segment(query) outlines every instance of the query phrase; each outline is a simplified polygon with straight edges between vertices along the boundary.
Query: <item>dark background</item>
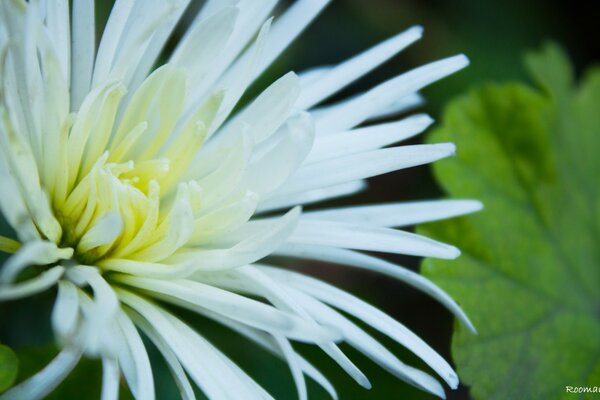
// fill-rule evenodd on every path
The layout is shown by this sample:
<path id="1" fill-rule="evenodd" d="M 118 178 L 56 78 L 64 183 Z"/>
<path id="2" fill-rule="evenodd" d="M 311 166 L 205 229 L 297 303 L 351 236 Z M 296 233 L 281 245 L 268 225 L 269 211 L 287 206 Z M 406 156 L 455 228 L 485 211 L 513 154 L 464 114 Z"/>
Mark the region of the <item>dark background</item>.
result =
<path id="1" fill-rule="evenodd" d="M 249 92 L 254 93 L 289 70 L 300 71 L 310 67 L 337 63 L 415 24 L 425 26 L 425 38 L 338 96 L 334 100 L 368 88 L 408 69 L 457 53 L 466 53 L 471 60 L 471 67 L 423 91 L 429 102 L 421 109 L 438 120 L 443 106 L 453 97 L 482 82 L 525 79 L 521 56 L 527 50 L 535 49 L 549 39 L 563 45 L 573 58 L 578 71 L 600 57 L 597 13 L 592 2 L 572 1 L 514 0 L 492 1 L 468 0 L 336 0 L 260 80 Z M 453 322 L 448 312 L 424 295 L 402 284 L 373 274 L 322 264 L 288 264 L 329 281 L 373 303 L 406 325 L 448 358 Z M 53 292 L 28 301 L 0 306 L 0 341 L 13 346 L 20 352 L 23 376 L 34 372 L 55 350 L 43 345 L 49 340 L 49 314 Z M 199 330 L 248 371 L 278 399 L 295 398 L 295 392 L 289 372 L 285 364 L 263 353 L 248 342 L 208 321 L 187 314 L 188 319 L 195 320 Z M 331 379 L 342 399 L 428 399 L 433 398 L 397 380 L 364 357 L 344 346 L 348 354 L 371 380 L 374 389 L 367 391 L 358 386 L 318 350 L 302 345 L 296 347 Z M 398 172 L 371 179 L 369 192 L 330 205 L 436 198 L 443 196 L 426 166 Z M 81 398 L 83 383 L 90 399 L 98 398 L 101 371 L 96 363 L 87 361 L 60 388 L 55 398 Z M 174 385 L 159 357 L 155 357 L 158 399 L 176 398 Z M 398 345 L 375 333 L 377 337 L 406 363 L 426 368 Z M 390 257 L 395 262 L 417 270 L 420 260 L 411 257 Z M 98 23 L 103 24 L 112 1 L 98 1 Z M 449 399 L 470 399 L 468 388 L 462 387 L 457 391 L 448 391 Z M 310 381 L 309 390 L 312 399 L 327 399 L 326 393 Z"/>

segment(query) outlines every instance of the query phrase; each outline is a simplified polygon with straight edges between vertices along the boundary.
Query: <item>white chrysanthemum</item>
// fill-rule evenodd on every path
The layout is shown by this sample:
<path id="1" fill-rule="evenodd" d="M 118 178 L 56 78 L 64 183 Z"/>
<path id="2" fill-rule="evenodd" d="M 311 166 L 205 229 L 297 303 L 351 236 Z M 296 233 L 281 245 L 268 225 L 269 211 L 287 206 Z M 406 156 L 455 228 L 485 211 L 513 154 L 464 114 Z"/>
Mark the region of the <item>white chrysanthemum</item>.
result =
<path id="1" fill-rule="evenodd" d="M 188 375 L 209 398 L 270 398 L 264 390 L 198 332 L 160 305 L 172 303 L 220 322 L 288 362 L 301 399 L 306 398 L 304 375 L 311 377 L 336 398 L 335 391 L 324 376 L 293 350 L 290 340 L 315 343 L 362 386 L 369 388 L 369 381 L 335 344 L 343 340 L 402 380 L 443 398 L 445 390 L 432 376 L 404 364 L 340 312 L 354 316 L 410 349 L 454 389 L 459 380 L 449 364 L 410 330 L 372 306 L 324 282 L 272 265 L 265 257 L 272 255 L 317 260 L 380 272 L 417 287 L 439 300 L 469 327 L 473 328 L 456 303 L 430 282 L 411 271 L 354 250 L 362 250 L 455 259 L 458 249 L 394 228 L 471 212 L 481 207 L 474 201 L 439 201 L 363 206 L 302 213 L 300 206 L 363 191 L 365 178 L 438 160 L 455 152 L 452 144 L 387 147 L 425 130 L 432 121 L 427 115 L 415 115 L 396 122 L 357 126 L 407 109 L 421 102 L 417 90 L 466 66 L 465 56 L 455 56 L 409 71 L 349 100 L 314 108 L 421 37 L 421 28 L 412 28 L 338 66 L 317 68 L 299 76 L 290 73 L 280 78 L 239 113 L 230 115 L 245 90 L 325 6 L 328 0 L 299 0 L 271 23 L 275 0 L 212 0 L 203 7 L 165 64 L 152 72 L 153 64 L 190 0 L 117 0 L 96 51 L 93 0 L 74 0 L 71 14 L 68 0 L 3 0 L 0 4 L 0 208 L 17 239 L 0 238 L 0 250 L 13 254 L 0 270 L 0 301 L 14 300 L 57 287 L 52 322 L 61 353 L 39 373 L 5 393 L 1 399 L 34 399 L 44 397 L 68 375 L 82 355 L 101 358 L 103 367 L 102 399 L 117 399 L 121 373 L 137 399 L 154 399 L 154 387 L 150 362 L 139 332 L 143 332 L 164 356 L 184 399 L 194 398 Z"/>

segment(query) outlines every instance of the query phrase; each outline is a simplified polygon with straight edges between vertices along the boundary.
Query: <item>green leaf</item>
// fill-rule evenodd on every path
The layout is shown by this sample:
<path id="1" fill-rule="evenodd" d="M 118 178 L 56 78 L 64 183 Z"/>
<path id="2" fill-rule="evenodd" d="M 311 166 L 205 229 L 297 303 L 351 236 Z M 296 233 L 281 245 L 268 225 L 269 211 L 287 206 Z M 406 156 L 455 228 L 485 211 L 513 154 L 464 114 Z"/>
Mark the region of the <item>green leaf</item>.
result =
<path id="1" fill-rule="evenodd" d="M 453 356 L 460 375 L 477 400 L 598 398 L 598 394 L 576 395 L 566 392 L 565 386 L 600 386 L 600 176 L 600 69 L 590 70 L 576 88 L 570 63 L 561 50 L 550 45 L 526 58 L 526 64 L 539 89 L 520 83 L 484 86 L 451 103 L 445 113 L 443 126 L 431 135 L 431 142 L 450 141 L 457 143 L 458 157 L 435 164 L 435 173 L 445 190 L 453 197 L 481 199 L 485 206 L 484 212 L 464 218 L 421 226 L 419 232 L 458 245 L 464 252 L 455 262 L 428 259 L 423 262 L 423 273 L 447 290 L 464 308 L 480 333 L 474 335 L 457 325 L 452 345 Z"/>
<path id="2" fill-rule="evenodd" d="M 9 388 L 14 382 L 17 376 L 18 372 L 18 361 L 17 357 L 13 351 L 7 346 L 0 344 L 0 392 L 1 392 Z"/>

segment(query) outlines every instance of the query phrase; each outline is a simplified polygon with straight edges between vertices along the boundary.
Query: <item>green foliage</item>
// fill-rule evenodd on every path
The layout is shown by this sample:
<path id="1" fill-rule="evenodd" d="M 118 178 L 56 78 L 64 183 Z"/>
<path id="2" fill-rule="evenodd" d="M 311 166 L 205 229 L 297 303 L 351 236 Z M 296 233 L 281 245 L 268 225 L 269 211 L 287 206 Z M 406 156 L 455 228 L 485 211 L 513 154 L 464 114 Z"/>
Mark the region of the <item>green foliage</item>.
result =
<path id="1" fill-rule="evenodd" d="M 14 382 L 17 376 L 18 370 L 18 360 L 14 352 L 8 347 L 0 344 L 0 392 L 4 391 L 11 386 Z"/>
<path id="2" fill-rule="evenodd" d="M 99 361 L 83 358 L 72 372 L 67 377 L 46 399 L 51 400 L 78 399 L 96 398 L 99 396 L 101 384 L 101 367 Z M 48 365 L 57 354 L 58 350 L 55 345 L 47 345 L 22 348 L 17 351 L 20 361 L 19 382 L 23 381 L 38 373 L 42 369 Z"/>
<path id="3" fill-rule="evenodd" d="M 548 44 L 542 51 L 526 56 L 526 64 L 539 89 L 520 83 L 484 86 L 451 103 L 445 112 L 444 125 L 430 136 L 431 142 L 450 141 L 457 143 L 458 157 L 435 164 L 435 173 L 445 190 L 453 197 L 481 199 L 486 206 L 484 212 L 465 218 L 420 227 L 421 233 L 455 244 L 465 252 L 459 260 L 452 262 L 429 259 L 424 261 L 423 272 L 445 289 L 464 307 L 480 333 L 476 337 L 460 326 L 456 328 L 452 348 L 459 374 L 477 399 L 571 399 L 588 397 L 566 393 L 565 386 L 600 386 L 600 177 L 600 69 L 589 70 L 577 87 L 568 58 L 556 47 Z"/>

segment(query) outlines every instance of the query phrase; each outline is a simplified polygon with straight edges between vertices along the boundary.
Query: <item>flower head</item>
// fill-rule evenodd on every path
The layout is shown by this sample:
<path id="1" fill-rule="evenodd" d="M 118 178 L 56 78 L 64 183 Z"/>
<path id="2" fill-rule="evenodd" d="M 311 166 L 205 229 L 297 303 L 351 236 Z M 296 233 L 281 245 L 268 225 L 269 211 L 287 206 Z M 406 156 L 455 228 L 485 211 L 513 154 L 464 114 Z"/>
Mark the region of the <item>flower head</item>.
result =
<path id="1" fill-rule="evenodd" d="M 347 101 L 320 106 L 328 98 L 420 38 L 422 29 L 414 27 L 339 65 L 284 75 L 238 113 L 231 113 L 247 88 L 329 2 L 322 0 L 299 0 L 271 23 L 273 0 L 207 1 L 164 65 L 151 69 L 190 0 L 117 0 L 96 51 L 93 0 L 74 1 L 71 11 L 67 0 L 8 0 L 0 3 L 0 186 L 0 210 L 17 237 L 0 237 L 0 250 L 13 254 L 0 270 L 0 301 L 14 300 L 56 287 L 52 324 L 61 352 L 46 368 L 3 395 L 7 398 L 42 398 L 64 379 L 83 355 L 103 360 L 103 399 L 116 398 L 121 373 L 137 399 L 154 399 L 151 365 L 139 331 L 148 337 L 163 355 L 184 398 L 195 397 L 187 375 L 211 398 L 269 398 L 265 391 L 204 337 L 162 305 L 180 306 L 220 322 L 288 362 L 301 398 L 306 398 L 304 374 L 317 381 L 335 397 L 335 391 L 324 376 L 292 349 L 291 340 L 316 344 L 361 385 L 369 388 L 369 381 L 335 344 L 344 340 L 397 377 L 443 398 L 444 390 L 434 377 L 404 364 L 339 311 L 353 315 L 407 347 L 430 366 L 448 385 L 455 388 L 459 380 L 448 363 L 411 331 L 372 306 L 324 282 L 274 265 L 268 255 L 317 260 L 376 271 L 406 282 L 436 297 L 470 327 L 470 323 L 457 305 L 435 285 L 415 273 L 356 250 L 451 258 L 460 254 L 456 248 L 393 228 L 470 212 L 481 207 L 474 201 L 437 201 L 364 206 L 303 212 L 301 206 L 363 191 L 365 178 L 438 160 L 455 152 L 452 144 L 387 147 L 425 130 L 432 122 L 425 114 L 359 128 L 363 123 L 411 108 L 421 101 L 417 90 L 467 65 L 465 56 L 456 56 L 409 71 Z M 37 265 L 37 275 L 24 280 L 21 273 Z"/>

